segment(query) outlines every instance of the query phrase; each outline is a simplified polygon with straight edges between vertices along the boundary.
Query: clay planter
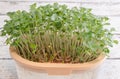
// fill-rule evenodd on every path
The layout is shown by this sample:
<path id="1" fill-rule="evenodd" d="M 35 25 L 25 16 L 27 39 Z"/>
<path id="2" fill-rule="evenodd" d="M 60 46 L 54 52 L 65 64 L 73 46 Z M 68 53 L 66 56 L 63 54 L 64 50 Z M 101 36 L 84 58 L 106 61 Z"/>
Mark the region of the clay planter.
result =
<path id="1" fill-rule="evenodd" d="M 78 76 L 79 74 L 79 76 L 84 73 L 85 74 L 81 76 L 86 76 L 84 75 L 89 73 L 89 70 L 91 73 L 91 70 L 95 70 L 96 68 L 97 67 L 102 63 L 105 58 L 105 55 L 102 55 L 102 54 L 96 59 L 90 62 L 79 64 L 70 64 L 54 63 L 39 63 L 30 61 L 25 59 L 20 56 L 15 52 L 12 52 L 10 49 L 10 54 L 15 61 L 16 61 L 16 65 L 19 79 L 54 79 L 52 78 L 46 78 L 46 76 L 51 76 L 49 77 L 53 76 L 53 77 L 57 75 L 59 75 L 56 77 L 60 76 L 58 77 L 61 79 L 60 77 L 65 76 L 73 75 L 75 71 L 76 72 L 79 72 Z M 82 78 L 84 77 L 78 79 L 90 79 L 89 77 L 87 78 Z M 65 77 L 62 79 L 67 79 Z M 75 78 L 77 79 L 79 77 Z"/>

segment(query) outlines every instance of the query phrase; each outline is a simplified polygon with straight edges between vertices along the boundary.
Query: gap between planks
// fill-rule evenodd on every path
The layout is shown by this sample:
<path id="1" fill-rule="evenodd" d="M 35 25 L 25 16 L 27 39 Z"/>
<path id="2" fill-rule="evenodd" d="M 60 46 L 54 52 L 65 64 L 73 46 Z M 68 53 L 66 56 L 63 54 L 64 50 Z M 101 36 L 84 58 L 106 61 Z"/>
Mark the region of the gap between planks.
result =
<path id="1" fill-rule="evenodd" d="M 86 3 L 116 3 L 116 4 L 120 2 L 120 0 L 56 0 L 58 1 L 54 0 L 0 0 L 0 2 L 63 2 L 76 3 L 83 3 L 81 2 Z"/>
<path id="2" fill-rule="evenodd" d="M 17 4 L 19 2 L 25 2 L 25 3 L 29 2 L 42 3 L 52 3 L 56 2 L 61 3 L 75 3 L 88 4 L 101 5 L 115 5 L 120 4 L 120 2 L 101 2 L 103 1 L 99 2 L 87 2 L 73 1 L 70 0 L 66 1 L 13 1 L 9 0 L 11 1 L 0 1 L 1 2 L 10 2 L 12 4 Z"/>

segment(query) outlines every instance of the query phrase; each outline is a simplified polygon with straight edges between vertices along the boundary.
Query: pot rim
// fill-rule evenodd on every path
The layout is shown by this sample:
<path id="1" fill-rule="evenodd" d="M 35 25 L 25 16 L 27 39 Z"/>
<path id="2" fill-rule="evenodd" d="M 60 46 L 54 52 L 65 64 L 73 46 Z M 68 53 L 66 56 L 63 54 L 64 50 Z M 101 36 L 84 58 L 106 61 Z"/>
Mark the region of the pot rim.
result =
<path id="1" fill-rule="evenodd" d="M 71 64 L 73 63 L 42 63 L 30 61 L 26 59 L 23 58 L 15 52 L 13 50 L 12 52 L 10 47 L 10 53 L 11 56 L 17 63 L 18 64 L 21 66 L 26 67 L 26 68 L 34 70 L 34 69 L 38 70 L 42 70 L 41 69 L 49 72 L 47 73 L 49 74 L 53 73 L 51 74 L 54 75 L 57 73 L 53 72 L 53 69 L 59 70 L 60 71 L 65 71 L 65 69 L 67 69 L 66 72 L 68 72 L 65 74 L 69 74 L 72 72 L 70 71 L 77 70 L 82 70 L 82 71 L 94 68 L 98 66 L 103 62 L 106 57 L 104 54 L 100 54 L 95 60 L 89 62 L 81 63 Z M 59 73 L 61 74 L 63 72 Z"/>

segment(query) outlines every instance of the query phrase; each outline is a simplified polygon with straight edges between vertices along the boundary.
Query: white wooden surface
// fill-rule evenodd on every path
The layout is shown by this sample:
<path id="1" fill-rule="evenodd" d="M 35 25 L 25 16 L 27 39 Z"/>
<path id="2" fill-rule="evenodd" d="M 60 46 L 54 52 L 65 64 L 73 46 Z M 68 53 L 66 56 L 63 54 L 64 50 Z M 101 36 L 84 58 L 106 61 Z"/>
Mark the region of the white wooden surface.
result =
<path id="1" fill-rule="evenodd" d="M 97 15 L 103 16 L 107 16 L 111 19 L 109 21 L 111 24 L 110 28 L 111 27 L 115 27 L 116 29 L 116 31 L 114 33 L 114 38 L 119 40 L 120 42 L 120 0 L 0 0 L 0 28 L 3 27 L 4 23 L 4 20 L 9 18 L 6 15 L 7 12 L 11 11 L 15 11 L 19 9 L 22 10 L 29 10 L 29 5 L 36 2 L 39 5 L 45 5 L 47 3 L 59 2 L 61 4 L 66 4 L 70 7 L 76 6 L 92 8 L 93 9 L 93 13 Z M 116 44 L 113 48 L 109 48 L 111 49 L 111 52 L 109 58 L 103 63 L 98 76 L 97 79 L 120 79 L 120 44 L 117 45 Z M 5 37 L 0 37 L 0 79 L 17 79 L 17 76 L 14 62 L 11 58 L 9 54 L 9 46 L 6 46 L 4 42 L 5 41 Z M 93 77 L 92 79 L 94 79 Z"/>

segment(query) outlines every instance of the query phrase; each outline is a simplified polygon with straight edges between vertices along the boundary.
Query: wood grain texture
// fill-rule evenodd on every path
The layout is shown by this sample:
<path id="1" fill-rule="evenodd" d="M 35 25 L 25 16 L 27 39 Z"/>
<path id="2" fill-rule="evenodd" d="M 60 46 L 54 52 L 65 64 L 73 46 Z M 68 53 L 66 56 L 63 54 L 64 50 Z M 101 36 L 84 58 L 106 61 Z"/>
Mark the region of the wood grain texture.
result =
<path id="1" fill-rule="evenodd" d="M 97 71 L 98 75 L 97 75 L 96 79 L 120 79 L 120 75 L 119 77 L 120 73 L 120 70 L 119 72 L 120 68 L 120 62 L 119 64 L 120 60 L 105 60 L 105 61 L 101 66 L 98 72 Z M 17 75 L 14 61 L 12 60 L 0 60 L 0 65 L 1 63 L 0 68 L 0 79 L 17 79 Z M 73 76 L 72 79 L 78 78 L 78 76 Z M 48 75 L 42 75 L 42 77 L 46 76 Z M 63 78 L 66 79 L 71 79 L 69 78 Z M 92 74 L 95 75 L 96 75 L 96 73 Z M 95 79 L 95 78 L 91 78 L 91 79 Z"/>
<path id="2" fill-rule="evenodd" d="M 6 16 L 0 16 L 0 28 L 3 27 L 4 23 L 5 24 L 4 20 L 9 19 L 9 17 L 5 15 Z"/>
<path id="3" fill-rule="evenodd" d="M 0 59 L 2 60 L 4 58 L 11 58 L 9 52 L 9 46 L 0 46 Z"/>
<path id="4" fill-rule="evenodd" d="M 15 69 L 15 64 L 13 60 L 0 60 L 0 79 L 17 79 L 16 68 Z"/>
<path id="5" fill-rule="evenodd" d="M 105 3 L 107 4 L 99 3 L 71 3 L 59 2 L 59 4 L 65 4 L 69 6 L 70 7 L 75 7 L 73 6 L 82 7 L 91 8 L 94 10 L 92 12 L 97 15 L 98 15 L 105 16 L 103 15 L 110 16 L 116 16 L 120 15 L 120 3 L 116 4 L 112 3 L 114 4 L 110 3 Z M 29 4 L 30 5 L 34 3 L 36 2 L 11 2 L 7 1 L 9 2 L 0 2 L 0 7 L 3 7 L 1 8 L 0 9 L 0 13 L 1 15 L 5 15 L 6 13 L 10 11 L 23 10 L 27 10 L 28 12 L 29 8 Z M 36 4 L 40 5 L 44 5 L 50 3 L 51 3 L 51 4 L 55 2 L 39 2 Z"/>
<path id="6" fill-rule="evenodd" d="M 106 28 L 110 28 L 114 27 L 116 30 L 114 33 L 120 34 L 120 16 L 116 16 L 114 17 L 109 17 L 109 21 L 111 25 L 110 26 L 106 26 Z"/>
<path id="7" fill-rule="evenodd" d="M 7 1 L 20 2 L 22 1 L 27 2 L 35 1 L 38 2 L 73 2 L 71 3 L 76 2 L 78 2 L 76 3 L 81 2 L 109 2 L 113 0 L 0 0 L 1 1 L 3 2 Z M 120 0 L 118 0 L 116 1 L 120 1 Z"/>
<path id="8" fill-rule="evenodd" d="M 6 44 L 5 43 L 6 37 L 0 37 L 0 46 L 5 46 Z"/>
<path id="9" fill-rule="evenodd" d="M 110 47 L 110 51 L 108 59 L 109 58 L 120 58 L 120 49 L 119 51 L 120 47 L 120 35 L 114 35 L 113 38 L 114 39 L 119 41 L 119 44 L 114 44 L 113 47 Z"/>
<path id="10" fill-rule="evenodd" d="M 97 79 L 120 79 L 120 60 L 106 60 L 102 65 Z"/>

